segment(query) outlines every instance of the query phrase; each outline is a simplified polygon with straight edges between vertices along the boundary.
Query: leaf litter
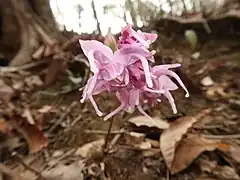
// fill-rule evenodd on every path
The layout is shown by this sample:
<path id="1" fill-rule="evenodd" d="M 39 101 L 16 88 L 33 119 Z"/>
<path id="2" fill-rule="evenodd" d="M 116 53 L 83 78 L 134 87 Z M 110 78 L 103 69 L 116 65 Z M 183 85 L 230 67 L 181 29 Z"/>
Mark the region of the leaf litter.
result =
<path id="1" fill-rule="evenodd" d="M 63 99 L 65 105 L 69 106 L 76 97 L 80 97 L 80 93 L 74 91 L 71 95 L 64 94 L 63 98 L 59 96 L 50 99 L 51 95 L 48 96 L 47 101 L 44 105 L 30 106 L 36 102 L 32 99 L 25 86 L 32 86 L 27 88 L 32 90 L 42 86 L 42 77 L 34 75 L 32 76 L 28 72 L 29 81 L 24 80 L 17 84 L 3 83 L 3 88 L 1 100 L 9 102 L 18 90 L 20 94 L 17 101 L 12 101 L 15 107 L 20 108 L 21 115 L 26 107 L 28 108 L 34 119 L 36 124 L 28 122 L 30 116 L 25 118 L 21 117 L 19 124 L 15 122 L 18 118 L 10 120 L 6 124 L 5 120 L 0 125 L 0 132 L 14 134 L 15 140 L 9 142 L 16 145 L 12 149 L 16 150 L 16 147 L 22 146 L 23 142 L 19 143 L 16 130 L 21 134 L 28 143 L 29 147 L 29 152 L 36 152 L 32 155 L 37 155 L 44 156 L 46 162 L 42 167 L 48 166 L 48 162 L 53 158 L 59 159 L 58 163 L 53 166 L 47 172 L 47 177 L 58 178 L 66 177 L 67 171 L 73 174 L 78 173 L 80 179 L 83 175 L 82 168 L 77 162 L 81 162 L 81 158 L 89 160 L 97 152 L 101 152 L 102 143 L 104 143 L 103 136 L 98 134 L 85 134 L 84 129 L 95 129 L 106 130 L 106 124 L 102 122 L 100 118 L 93 115 L 92 108 L 88 104 L 83 107 L 80 105 L 64 117 L 62 122 L 71 121 L 81 114 L 82 118 L 71 129 L 68 133 L 64 133 L 65 126 L 57 126 L 52 133 L 47 133 L 49 140 L 49 145 L 47 148 L 46 138 L 43 133 L 48 131 L 50 124 L 61 117 L 63 113 L 56 110 L 62 108 L 61 99 Z M 155 128 L 159 129 L 160 139 L 164 140 L 156 143 L 156 137 L 148 139 L 144 133 L 139 134 L 143 134 L 144 138 L 138 136 L 132 132 L 133 139 L 140 138 L 136 141 L 129 141 L 129 145 L 145 150 L 140 152 L 134 150 L 121 148 L 106 157 L 106 170 L 110 173 L 111 177 L 118 177 L 118 179 L 136 179 L 137 167 L 145 172 L 152 179 L 165 178 L 166 171 L 163 160 L 161 161 L 162 155 L 166 161 L 165 161 L 174 176 L 170 175 L 171 179 L 199 179 L 191 176 L 195 173 L 193 166 L 189 167 L 198 156 L 202 159 L 201 154 L 205 151 L 219 149 L 230 156 L 228 165 L 217 164 L 216 168 L 216 172 L 213 176 L 206 171 L 202 175 L 202 177 L 217 179 L 237 177 L 232 170 L 238 169 L 229 162 L 237 161 L 239 164 L 239 139 L 230 140 L 237 144 L 234 148 L 225 143 L 215 139 L 210 139 L 200 136 L 202 132 L 209 134 L 216 134 L 239 133 L 239 131 L 234 131 L 229 126 L 222 126 L 222 124 L 228 124 L 230 120 L 226 116 L 223 123 L 220 121 L 216 129 L 213 124 L 216 119 L 216 114 L 207 129 L 193 129 L 195 123 L 201 121 L 201 117 L 197 120 L 190 116 L 185 116 L 173 122 L 162 121 L 157 126 L 148 121 L 144 120 L 129 123 L 136 125 L 139 128 L 145 125 L 148 129 Z M 196 84 L 200 84 L 201 79 L 208 76 L 216 80 L 212 86 L 206 87 L 206 95 L 209 100 L 208 104 L 200 104 L 199 97 L 203 99 L 206 97 L 193 94 L 192 93 L 190 103 L 181 99 L 181 96 L 177 92 L 176 97 L 180 99 L 180 115 L 195 114 L 201 108 L 212 107 L 212 104 L 224 104 L 228 107 L 227 103 L 229 99 L 236 101 L 238 100 L 237 95 L 229 91 L 231 83 L 223 84 L 229 81 L 222 77 L 215 78 L 216 74 L 205 74 L 209 71 L 203 71 L 204 76 L 193 78 L 193 80 Z M 57 66 L 49 68 L 55 70 L 51 75 L 50 70 L 44 82 L 51 85 L 60 72 L 56 69 L 61 68 L 61 63 L 57 63 Z M 38 119 L 35 112 L 45 115 L 49 113 L 53 114 L 52 121 L 43 121 L 41 131 L 37 127 Z M 191 63 L 199 62 L 204 65 L 206 53 L 201 51 L 201 58 Z M 76 149 L 79 151 L 74 157 L 67 153 L 66 149 Z M 115 128 L 119 130 L 123 126 L 121 117 L 119 117 Z M 158 106 L 157 111 L 167 115 L 167 108 Z M 172 51 L 163 49 L 161 52 L 164 56 L 168 54 L 173 54 Z M 54 91 L 70 82 L 63 80 Z M 101 102 L 101 100 L 107 101 L 109 97 L 103 96 L 96 101 Z M 58 150 L 62 153 L 55 153 L 56 158 L 51 156 L 52 151 Z M 230 121 L 235 121 L 235 128 L 239 127 L 238 119 L 234 119 Z M 196 70 L 190 68 L 191 73 L 187 75 L 192 77 Z M 106 109 L 111 108 L 112 103 L 109 106 L 107 102 L 103 103 Z M 160 120 L 165 119 L 164 115 L 157 116 Z M 158 151 L 146 151 L 153 148 Z M 54 108 L 49 107 L 49 104 L 54 104 Z M 122 143 L 123 139 L 121 137 L 118 144 Z M 64 164 L 67 158 L 69 165 Z M 1 106 L 2 110 L 9 106 Z M 176 127 L 175 123 L 182 127 L 183 128 Z M 171 130 L 176 128 L 171 136 Z M 221 115 L 224 110 L 217 112 Z M 175 174 L 185 169 L 186 171 Z M 30 82 L 36 79 L 36 83 Z M 186 158 L 186 152 L 190 153 Z M 157 176 L 151 177 L 151 173 Z M 174 120 L 176 117 L 169 117 Z M 219 78 L 223 82 L 218 82 Z M 21 82 L 26 82 L 23 86 Z M 112 161 L 107 161 L 112 157 Z M 144 165 L 148 164 L 147 169 Z M 44 170 L 40 173 L 45 174 Z M 35 166 L 30 163 L 29 166 Z M 21 154 L 21 151 L 16 152 Z M 85 166 L 90 166 L 86 163 Z"/>

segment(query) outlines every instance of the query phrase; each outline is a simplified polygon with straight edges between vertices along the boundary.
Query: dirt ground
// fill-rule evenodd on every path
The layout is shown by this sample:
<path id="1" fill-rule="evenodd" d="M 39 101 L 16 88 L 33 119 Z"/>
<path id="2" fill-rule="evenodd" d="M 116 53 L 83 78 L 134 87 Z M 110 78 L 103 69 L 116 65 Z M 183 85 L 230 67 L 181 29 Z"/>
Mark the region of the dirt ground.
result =
<path id="1" fill-rule="evenodd" d="M 62 72 L 55 83 L 45 88 L 38 88 L 41 83 L 41 73 L 32 70 L 30 74 L 12 74 L 4 80 L 11 81 L 12 85 L 19 86 L 18 98 L 14 99 L 9 103 L 1 103 L 1 113 L 4 120 L 14 119 L 19 122 L 12 127 L 22 127 L 24 123 L 19 125 L 22 118 L 16 116 L 6 117 L 2 114 L 9 109 L 17 109 L 21 112 L 32 112 L 25 117 L 29 120 L 29 116 L 33 116 L 37 125 L 48 139 L 48 147 L 44 139 L 38 138 L 36 132 L 21 133 L 19 129 L 1 136 L 2 141 L 0 145 L 1 151 L 1 160 L 8 168 L 13 170 L 10 176 L 25 179 L 66 179 L 79 180 L 84 179 L 119 180 L 152 180 L 156 179 L 160 180 L 229 179 L 239 179 L 240 167 L 240 101 L 239 97 L 240 89 L 240 41 L 236 38 L 210 39 L 199 45 L 194 57 L 186 42 L 182 39 L 171 39 L 162 35 L 153 47 L 157 47 L 156 64 L 180 62 L 184 66 L 177 72 L 190 92 L 190 98 L 185 98 L 182 90 L 180 89 L 173 93 L 177 107 L 178 113 L 174 116 L 168 102 L 164 100 L 153 108 L 145 107 L 147 112 L 153 117 L 157 117 L 169 123 L 173 123 L 180 118 L 188 116 L 194 117 L 204 109 L 211 109 L 210 113 L 204 116 L 190 128 L 188 133 L 202 135 L 211 139 L 218 139 L 234 147 L 235 155 L 219 150 L 205 151 L 195 158 L 192 163 L 180 172 L 173 174 L 168 169 L 164 158 L 159 147 L 159 139 L 163 130 L 155 127 L 137 126 L 127 121 L 140 113 L 136 112 L 132 114 L 122 113 L 116 116 L 113 123 L 112 134 L 108 137 L 109 152 L 105 154 L 101 151 L 110 122 L 105 122 L 97 115 L 89 102 L 82 104 L 78 101 L 82 96 L 73 83 L 69 83 L 68 74 Z M 118 102 L 108 94 L 96 97 L 96 101 L 102 111 L 107 113 L 118 106 Z M 138 145 L 143 141 L 151 142 L 152 146 L 147 148 Z M 40 77 L 27 83 L 25 77 Z M 40 152 L 34 152 L 34 148 L 41 148 Z M 24 85 L 20 85 L 22 81 L 26 81 Z M 31 131 L 32 126 L 26 128 Z M 31 149 L 31 145 L 33 153 L 29 153 Z M 70 87 L 70 91 L 66 90 Z"/>

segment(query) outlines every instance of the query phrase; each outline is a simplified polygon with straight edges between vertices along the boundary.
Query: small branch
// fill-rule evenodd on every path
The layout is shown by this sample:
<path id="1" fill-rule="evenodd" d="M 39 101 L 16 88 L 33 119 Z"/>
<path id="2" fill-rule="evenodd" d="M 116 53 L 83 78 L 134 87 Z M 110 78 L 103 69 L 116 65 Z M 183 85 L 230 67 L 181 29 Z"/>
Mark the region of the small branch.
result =
<path id="1" fill-rule="evenodd" d="M 85 130 L 84 132 L 88 134 L 101 134 L 105 135 L 109 132 L 108 131 L 98 130 Z M 121 130 L 117 131 L 113 131 L 109 133 L 111 134 L 123 134 L 128 132 L 129 131 L 124 131 Z"/>
<path id="2" fill-rule="evenodd" d="M 113 149 L 112 148 L 118 141 L 122 135 L 122 134 L 126 132 L 124 129 L 125 128 L 121 128 L 119 132 L 119 133 L 116 134 L 112 140 L 109 145 L 109 149 Z"/>
<path id="3" fill-rule="evenodd" d="M 48 133 L 50 133 L 54 131 L 57 127 L 67 116 L 71 111 L 78 103 L 75 101 L 73 102 L 72 103 L 68 108 L 68 110 L 67 108 L 64 114 L 62 114 L 62 116 L 57 120 L 56 120 L 52 127 L 49 129 Z"/>
<path id="4" fill-rule="evenodd" d="M 12 173 L 12 170 L 8 168 L 8 167 L 1 163 L 0 164 L 0 172 L 3 173 L 4 173 L 10 176 L 12 180 L 18 180 L 19 179 L 17 175 L 17 173 L 16 175 L 13 171 Z"/>
<path id="5" fill-rule="evenodd" d="M 112 127 L 115 117 L 113 117 L 112 119 L 111 117 L 110 123 L 107 134 L 106 135 L 105 139 L 105 143 L 103 147 L 104 154 L 106 154 L 108 151 L 108 142 L 111 132 Z"/>
<path id="6" fill-rule="evenodd" d="M 40 172 L 39 172 L 28 165 L 21 159 L 22 158 L 17 155 L 14 155 L 14 158 L 26 169 L 32 172 L 39 177 L 39 178 L 44 180 L 45 179 Z"/>
<path id="7" fill-rule="evenodd" d="M 8 67 L 4 67 L 0 68 L 0 74 L 5 73 L 11 73 L 20 71 L 29 69 L 37 66 L 43 64 L 47 63 L 49 60 L 47 59 L 39 61 L 28 63 L 30 64 L 25 64 L 21 66 L 11 67 L 12 66 Z"/>
<path id="8" fill-rule="evenodd" d="M 214 139 L 236 139 L 240 138 L 240 134 L 225 135 L 210 135 L 204 134 L 203 136 L 207 138 Z"/>

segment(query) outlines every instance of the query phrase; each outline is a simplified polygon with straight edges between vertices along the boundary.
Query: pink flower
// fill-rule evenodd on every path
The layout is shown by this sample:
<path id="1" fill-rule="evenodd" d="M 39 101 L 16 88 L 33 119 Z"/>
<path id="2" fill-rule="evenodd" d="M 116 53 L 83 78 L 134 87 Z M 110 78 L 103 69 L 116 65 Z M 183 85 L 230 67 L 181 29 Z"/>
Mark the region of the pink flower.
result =
<path id="1" fill-rule="evenodd" d="M 106 116 L 105 116 L 104 120 L 108 120 L 109 119 L 118 113 L 123 110 L 130 112 L 132 112 L 136 106 L 140 113 L 147 117 L 151 120 L 153 119 L 143 110 L 143 109 L 141 105 L 142 97 L 141 97 L 143 92 L 142 90 L 133 88 L 121 88 L 117 90 L 116 95 L 120 102 L 121 103 L 119 107 L 114 110 Z"/>
<path id="2" fill-rule="evenodd" d="M 147 49 L 150 43 L 156 40 L 157 36 L 156 34 L 143 33 L 140 31 L 134 31 L 129 24 L 128 26 L 123 29 L 122 34 L 119 40 L 118 45 L 119 48 L 113 53 L 111 49 L 100 42 L 94 40 L 90 41 L 86 41 L 80 40 L 80 44 L 86 57 L 89 59 L 90 69 L 93 75 L 88 81 L 83 91 L 81 102 L 85 102 L 86 98 L 90 100 L 96 112 L 100 117 L 104 114 L 99 110 L 97 105 L 92 96 L 99 94 L 104 91 L 108 91 L 110 93 L 114 93 L 120 102 L 120 106 L 106 116 L 104 119 L 105 121 L 123 110 L 127 111 L 131 111 L 136 108 L 145 116 L 150 119 L 152 118 L 143 111 L 142 104 L 145 102 L 153 106 L 155 104 L 160 101 L 161 96 L 164 95 L 170 103 L 174 113 L 178 112 L 177 111 L 173 98 L 170 92 L 177 89 L 178 87 L 171 79 L 173 77 L 186 92 L 186 97 L 188 97 L 189 93 L 181 80 L 177 74 L 169 69 L 172 68 L 176 68 L 181 66 L 180 64 L 164 65 L 160 65 L 152 67 L 149 65 L 149 61 L 154 62 L 153 53 Z"/>
<path id="3" fill-rule="evenodd" d="M 119 63 L 115 63 L 112 61 L 113 57 L 113 53 L 111 49 L 99 42 L 94 40 L 90 41 L 86 41 L 80 40 L 80 44 L 86 57 L 88 58 L 90 66 L 90 69 L 94 74 L 88 81 L 86 86 L 85 87 L 83 92 L 83 96 L 81 100 L 82 104 L 86 99 L 89 99 L 93 105 L 94 108 L 99 116 L 102 116 L 103 114 L 98 108 L 92 96 L 109 89 L 108 81 L 110 81 L 116 78 L 122 73 L 124 69 L 123 65 Z"/>
<path id="4" fill-rule="evenodd" d="M 149 68 L 148 60 L 153 61 L 154 61 L 154 59 L 151 53 L 146 49 L 142 47 L 137 44 L 132 44 L 134 45 L 129 45 L 122 48 L 115 52 L 115 61 L 121 63 L 127 68 L 131 65 L 137 62 L 141 62 L 144 73 L 146 80 L 147 85 L 151 88 L 152 86 L 152 81 L 150 73 Z"/>
<path id="5" fill-rule="evenodd" d="M 174 104 L 174 99 L 171 94 L 170 91 L 172 91 L 178 89 L 177 85 L 169 78 L 172 77 L 180 84 L 180 86 L 185 90 L 186 94 L 185 97 L 189 97 L 189 93 L 185 86 L 179 77 L 175 72 L 169 70 L 169 68 L 176 68 L 182 66 L 179 64 L 171 64 L 169 65 L 159 65 L 152 68 L 151 71 L 154 78 L 154 86 L 155 88 L 161 90 L 159 89 L 164 90 L 164 95 L 168 100 L 172 108 L 174 113 L 177 113 L 177 109 L 175 103 Z"/>
<path id="6" fill-rule="evenodd" d="M 132 44 L 136 44 L 136 43 L 141 45 L 146 48 L 149 48 L 149 45 L 157 39 L 157 34 L 147 33 L 142 32 L 139 30 L 136 32 L 134 29 L 133 30 L 131 25 L 128 25 L 122 30 L 121 34 L 121 38 L 120 36 L 118 43 L 118 47 L 119 49 L 126 46 L 127 45 Z"/>

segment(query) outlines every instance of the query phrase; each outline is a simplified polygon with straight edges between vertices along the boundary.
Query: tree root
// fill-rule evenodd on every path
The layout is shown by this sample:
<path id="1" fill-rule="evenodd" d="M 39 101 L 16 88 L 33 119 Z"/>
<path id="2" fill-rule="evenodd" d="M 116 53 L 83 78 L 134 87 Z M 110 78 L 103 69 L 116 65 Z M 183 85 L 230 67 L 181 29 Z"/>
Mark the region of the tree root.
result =
<path id="1" fill-rule="evenodd" d="M 53 35 L 54 33 L 56 37 L 57 29 L 53 30 L 53 28 L 47 26 L 35 12 L 31 8 L 28 3 L 28 1 L 10 0 L 17 19 L 21 32 L 21 46 L 18 52 L 15 57 L 11 60 L 10 65 L 13 66 L 19 66 L 31 62 L 33 58 L 40 59 L 41 57 L 45 57 L 50 56 L 59 52 L 60 46 L 60 41 L 64 39 L 64 38 L 58 35 L 58 41 Z"/>

